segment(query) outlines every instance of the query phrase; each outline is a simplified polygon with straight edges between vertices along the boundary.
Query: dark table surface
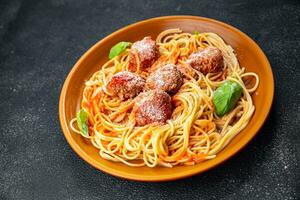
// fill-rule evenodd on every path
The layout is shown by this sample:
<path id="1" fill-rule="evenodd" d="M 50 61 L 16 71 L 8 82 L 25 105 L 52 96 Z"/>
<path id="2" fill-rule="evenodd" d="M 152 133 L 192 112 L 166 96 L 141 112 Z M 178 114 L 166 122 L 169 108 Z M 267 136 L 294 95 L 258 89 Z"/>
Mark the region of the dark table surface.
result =
<path id="1" fill-rule="evenodd" d="M 299 145 L 300 129 L 300 61 L 299 57 L 300 47 L 300 1 L 209 1 L 128 1 L 106 1 L 88 0 L 82 1 L 60 0 L 43 1 L 1 0 L 0 7 L 0 159 L 0 199 L 299 199 L 300 195 Z M 266 54 L 272 66 L 276 84 L 275 95 L 272 111 L 264 126 L 252 142 L 238 154 L 220 166 L 203 174 L 177 181 L 162 183 L 145 183 L 122 180 L 103 173 L 90 166 L 75 154 L 64 138 L 58 120 L 58 98 L 65 78 L 78 58 L 90 47 L 98 41 L 112 32 L 126 25 L 151 17 L 178 14 L 197 15 L 217 19 L 230 24 L 245 32 L 259 44 Z"/>

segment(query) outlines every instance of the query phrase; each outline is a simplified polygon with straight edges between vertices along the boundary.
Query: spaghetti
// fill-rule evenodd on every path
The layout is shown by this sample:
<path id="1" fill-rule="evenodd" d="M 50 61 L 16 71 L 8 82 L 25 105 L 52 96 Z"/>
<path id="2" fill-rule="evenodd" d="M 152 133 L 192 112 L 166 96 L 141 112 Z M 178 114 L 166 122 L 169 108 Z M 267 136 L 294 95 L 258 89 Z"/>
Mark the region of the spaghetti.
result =
<path id="1" fill-rule="evenodd" d="M 158 166 L 172 167 L 178 165 L 193 165 L 206 160 L 215 158 L 218 153 L 247 125 L 255 110 L 251 96 L 258 86 L 259 78 L 255 73 L 245 72 L 245 68 L 240 66 L 231 46 L 225 44 L 221 37 L 214 33 L 203 33 L 195 34 L 185 33 L 178 29 L 170 29 L 160 33 L 156 39 L 160 56 L 152 66 L 150 71 L 154 70 L 163 64 L 176 64 L 182 66 L 184 73 L 184 82 L 178 92 L 171 97 L 174 107 L 171 119 L 164 124 L 150 124 L 143 126 L 136 126 L 132 109 L 134 105 L 134 99 L 123 100 L 110 94 L 105 87 L 114 74 L 128 69 L 129 63 L 129 49 L 105 63 L 99 71 L 95 72 L 85 84 L 81 106 L 88 114 L 89 135 L 84 137 L 90 141 L 99 151 L 100 156 L 105 159 L 123 163 L 127 165 L 136 167 L 143 166 L 153 167 Z M 184 63 L 192 53 L 210 46 L 216 47 L 221 50 L 224 60 L 224 71 L 216 73 L 209 73 L 205 75 Z M 221 118 L 215 114 L 212 100 L 214 91 L 226 80 L 230 80 L 239 83 L 243 90 L 243 94 L 233 110 Z M 135 73 L 145 78 L 149 76 L 149 71 L 143 70 L 138 66 Z M 74 132 L 81 134 L 80 130 L 75 126 L 76 118 L 70 120 L 70 126 Z M 249 87 L 245 84 L 246 80 L 254 77 L 256 82 Z M 137 64 L 140 58 L 135 55 Z"/>

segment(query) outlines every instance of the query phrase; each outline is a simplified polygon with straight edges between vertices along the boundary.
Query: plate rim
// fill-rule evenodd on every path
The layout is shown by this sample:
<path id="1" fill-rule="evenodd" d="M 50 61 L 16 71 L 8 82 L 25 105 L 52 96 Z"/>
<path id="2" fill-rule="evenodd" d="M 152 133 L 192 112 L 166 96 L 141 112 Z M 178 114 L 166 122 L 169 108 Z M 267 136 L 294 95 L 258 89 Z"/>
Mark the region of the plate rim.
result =
<path id="1" fill-rule="evenodd" d="M 75 153 L 86 162 L 98 170 L 117 177 L 130 180 L 148 182 L 159 182 L 176 180 L 189 177 L 194 175 L 199 174 L 214 168 L 220 165 L 226 161 L 234 156 L 246 146 L 258 133 L 267 119 L 272 107 L 274 98 L 274 78 L 271 66 L 266 56 L 263 51 L 257 43 L 246 34 L 233 26 L 215 19 L 204 17 L 188 15 L 171 15 L 165 16 L 151 18 L 140 21 L 123 27 L 106 36 L 96 43 L 86 51 L 84 53 L 76 62 L 68 74 L 66 78 L 62 87 L 59 99 L 59 112 L 58 112 L 61 129 L 67 141 Z M 96 161 L 87 155 L 72 138 L 71 135 L 66 118 L 65 111 L 65 102 L 67 89 L 68 89 L 70 80 L 74 73 L 81 64 L 86 57 L 103 42 L 112 38 L 117 34 L 131 27 L 136 26 L 140 24 L 147 23 L 159 20 L 170 20 L 173 19 L 187 19 L 204 21 L 211 22 L 230 29 L 245 37 L 250 43 L 252 43 L 262 56 L 266 62 L 269 73 L 271 80 L 270 85 L 271 83 L 271 96 L 263 120 L 259 121 L 258 125 L 252 134 L 245 134 L 246 138 L 230 149 L 231 151 L 224 155 L 220 161 L 209 166 L 204 169 L 197 171 L 193 171 L 189 172 L 190 170 L 184 173 L 180 173 L 176 175 L 166 175 L 164 176 L 158 175 L 150 177 L 144 177 L 141 175 L 133 175 L 129 173 L 122 171 L 116 170 L 108 167 Z"/>

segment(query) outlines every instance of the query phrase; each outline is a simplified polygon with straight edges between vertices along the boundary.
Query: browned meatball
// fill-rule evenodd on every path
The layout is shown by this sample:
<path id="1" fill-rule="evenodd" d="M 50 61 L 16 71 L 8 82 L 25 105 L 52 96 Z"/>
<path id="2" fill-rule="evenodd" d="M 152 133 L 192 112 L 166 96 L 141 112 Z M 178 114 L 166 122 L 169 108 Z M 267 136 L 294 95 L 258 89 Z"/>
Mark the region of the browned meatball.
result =
<path id="1" fill-rule="evenodd" d="M 151 90 L 146 92 L 145 92 L 138 95 L 135 100 L 135 104 L 133 110 L 135 117 L 136 124 L 139 126 L 143 126 L 148 124 L 157 122 L 158 123 L 164 123 L 171 117 L 172 113 L 171 97 L 165 92 L 161 90 Z"/>
<path id="2" fill-rule="evenodd" d="M 142 70 L 151 67 L 152 64 L 158 59 L 159 55 L 159 54 L 155 41 L 150 38 L 152 37 L 145 37 L 145 38 L 141 40 L 134 43 L 133 44 L 130 51 L 129 60 L 129 70 L 132 71 L 136 71 L 138 66 L 137 60 L 135 56 L 135 51 L 137 54 L 139 59 L 140 69 Z"/>
<path id="3" fill-rule="evenodd" d="M 158 89 L 162 90 L 171 94 L 173 94 L 177 92 L 183 83 L 183 77 L 182 73 L 178 70 L 176 65 L 172 64 L 167 64 L 158 69 L 154 72 L 150 74 L 146 81 L 146 88 L 149 89 Z"/>
<path id="4" fill-rule="evenodd" d="M 119 96 L 122 100 L 125 99 L 132 98 L 139 94 L 143 89 L 145 84 L 145 80 L 139 76 L 135 74 L 128 71 L 121 71 L 123 72 L 116 73 L 107 84 L 107 90 L 115 96 Z"/>
<path id="5" fill-rule="evenodd" d="M 208 73 L 213 73 L 222 71 L 224 66 L 222 51 L 215 47 L 209 47 L 191 54 L 186 62 L 188 64 L 195 69 L 201 72 L 206 75 Z"/>

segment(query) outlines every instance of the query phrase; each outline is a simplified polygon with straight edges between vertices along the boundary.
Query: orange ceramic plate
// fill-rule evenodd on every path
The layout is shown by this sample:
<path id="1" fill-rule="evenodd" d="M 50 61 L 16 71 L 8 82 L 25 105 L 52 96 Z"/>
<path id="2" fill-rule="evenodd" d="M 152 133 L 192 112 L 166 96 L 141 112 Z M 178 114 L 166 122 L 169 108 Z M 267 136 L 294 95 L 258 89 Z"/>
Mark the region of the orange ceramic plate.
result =
<path id="1" fill-rule="evenodd" d="M 269 113 L 273 99 L 274 89 L 274 83 L 272 71 L 269 63 L 263 52 L 256 43 L 243 33 L 230 25 L 214 20 L 206 18 L 191 16 L 165 16 L 151 19 L 139 22 L 121 29 L 113 33 L 100 41 L 87 51 L 79 60 L 72 69 L 64 83 L 61 93 L 59 105 L 59 114 L 61 126 L 66 139 L 77 154 L 90 164 L 96 168 L 112 175 L 128 179 L 142 181 L 162 181 L 173 180 L 194 175 L 212 168 L 226 160 L 235 154 L 251 140 L 262 126 Z M 172 168 L 154 167 L 156 168 L 142 167 L 138 168 L 126 166 L 125 164 L 112 162 L 101 158 L 97 149 L 87 142 L 79 135 L 71 131 L 69 124 L 70 120 L 75 117 L 76 113 L 79 108 L 85 81 L 89 79 L 93 73 L 99 70 L 102 65 L 108 60 L 108 54 L 111 47 L 121 41 L 129 41 L 133 42 L 141 39 L 145 36 L 152 36 L 154 39 L 160 32 L 171 28 L 179 28 L 186 32 L 192 32 L 196 30 L 200 32 L 213 32 L 219 35 L 229 44 L 235 49 L 241 66 L 245 67 L 247 71 L 251 71 L 257 73 L 260 79 L 260 83 L 258 89 L 253 95 L 253 99 L 256 109 L 254 114 L 251 120 L 245 129 L 236 136 L 225 149 L 218 153 L 216 158 L 193 166 L 177 166 Z"/>

